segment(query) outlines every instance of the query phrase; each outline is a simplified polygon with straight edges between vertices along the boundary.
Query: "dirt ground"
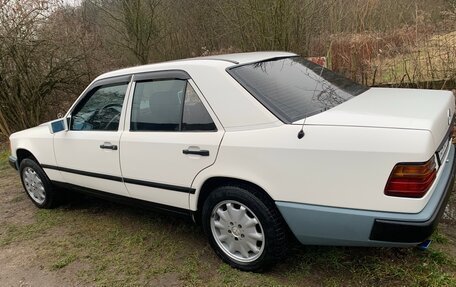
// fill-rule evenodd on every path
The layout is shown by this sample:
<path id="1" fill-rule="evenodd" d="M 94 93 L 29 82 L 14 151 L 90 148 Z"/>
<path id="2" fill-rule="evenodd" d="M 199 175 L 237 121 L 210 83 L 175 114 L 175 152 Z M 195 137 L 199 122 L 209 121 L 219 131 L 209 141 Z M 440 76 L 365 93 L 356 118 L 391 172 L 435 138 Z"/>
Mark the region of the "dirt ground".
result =
<path id="1" fill-rule="evenodd" d="M 27 242 L 13 242 L 0 248 L 0 276 L 1 280 L 0 285 L 5 286 L 64 286 L 73 281 L 73 272 L 66 272 L 67 276 L 46 270 L 37 257 L 37 250 L 39 247 L 39 241 L 29 241 Z M 34 223 L 34 215 L 35 211 L 28 201 L 24 193 L 20 193 L 20 186 L 18 185 L 19 177 L 9 172 L 3 171 L 12 177 L 6 179 L 3 175 L 0 179 L 0 221 L 1 223 L 0 234 L 4 235 L 4 229 L 5 225 L 14 226 L 26 226 Z"/>
<path id="2" fill-rule="evenodd" d="M 40 210 L 34 207 L 22 189 L 18 175 L 9 168 L 0 166 L 0 286 L 223 286 L 456 286 L 456 226 L 450 217 L 440 225 L 438 232 L 433 236 L 434 242 L 428 251 L 413 249 L 311 247 L 293 246 L 290 256 L 267 273 L 259 274 L 240 272 L 231 268 L 219 260 L 211 250 L 200 228 L 184 220 L 179 219 L 87 197 L 77 197 L 55 210 Z"/>

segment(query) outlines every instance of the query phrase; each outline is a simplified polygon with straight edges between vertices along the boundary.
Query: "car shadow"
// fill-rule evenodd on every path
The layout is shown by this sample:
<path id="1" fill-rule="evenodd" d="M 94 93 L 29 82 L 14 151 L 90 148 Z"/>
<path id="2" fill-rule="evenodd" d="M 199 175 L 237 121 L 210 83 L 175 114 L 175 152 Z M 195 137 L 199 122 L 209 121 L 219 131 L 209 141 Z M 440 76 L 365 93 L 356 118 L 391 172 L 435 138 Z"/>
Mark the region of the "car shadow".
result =
<path id="1" fill-rule="evenodd" d="M 280 277 L 285 274 L 299 272 L 318 272 L 322 270 L 334 272 L 347 271 L 344 273 L 357 272 L 357 269 L 376 268 L 383 268 L 389 272 L 384 264 L 388 262 L 395 264 L 405 264 L 409 262 L 416 262 L 428 257 L 434 260 L 435 255 L 431 252 L 424 252 L 414 248 L 389 248 L 367 247 L 302 246 L 294 237 L 290 242 L 288 256 L 268 272 Z M 205 249 L 204 256 L 215 264 L 222 264 L 210 248 L 201 226 L 194 223 L 191 219 L 147 208 L 114 202 L 89 195 L 77 193 L 67 192 L 64 202 L 59 209 L 65 211 L 79 211 L 100 216 L 112 218 L 122 218 L 124 222 L 138 222 L 155 224 L 153 228 L 163 228 L 165 233 L 169 230 L 173 230 L 172 236 L 190 239 L 192 246 L 200 250 Z M 134 232 L 135 228 L 130 230 Z"/>

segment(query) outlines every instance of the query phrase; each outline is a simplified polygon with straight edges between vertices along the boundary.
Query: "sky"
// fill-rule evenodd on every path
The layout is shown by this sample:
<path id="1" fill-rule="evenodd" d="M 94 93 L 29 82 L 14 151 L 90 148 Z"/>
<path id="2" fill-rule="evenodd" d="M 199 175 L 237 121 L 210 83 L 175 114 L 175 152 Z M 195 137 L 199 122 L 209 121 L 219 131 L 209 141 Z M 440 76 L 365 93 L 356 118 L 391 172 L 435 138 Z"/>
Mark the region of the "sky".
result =
<path id="1" fill-rule="evenodd" d="M 81 1 L 82 0 L 63 0 L 61 1 L 65 4 L 67 4 L 71 6 L 76 6 L 80 5 Z"/>

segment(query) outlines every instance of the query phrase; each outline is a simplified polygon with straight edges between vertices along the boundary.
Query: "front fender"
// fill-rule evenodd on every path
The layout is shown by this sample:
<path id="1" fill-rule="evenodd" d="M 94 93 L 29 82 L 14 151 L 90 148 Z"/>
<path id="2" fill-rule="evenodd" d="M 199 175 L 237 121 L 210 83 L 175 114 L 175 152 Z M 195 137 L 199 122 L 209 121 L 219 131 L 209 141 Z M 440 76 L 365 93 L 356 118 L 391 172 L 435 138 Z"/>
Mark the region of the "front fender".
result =
<path id="1" fill-rule="evenodd" d="M 18 168 L 22 159 L 19 151 L 25 151 L 32 154 L 39 164 L 45 164 L 57 166 L 54 154 L 53 134 L 51 134 L 47 125 L 42 125 L 12 134 L 10 138 L 12 153 L 13 157 L 17 158 L 17 164 Z M 51 170 L 45 170 L 46 173 L 51 180 L 63 180 L 59 171 Z"/>

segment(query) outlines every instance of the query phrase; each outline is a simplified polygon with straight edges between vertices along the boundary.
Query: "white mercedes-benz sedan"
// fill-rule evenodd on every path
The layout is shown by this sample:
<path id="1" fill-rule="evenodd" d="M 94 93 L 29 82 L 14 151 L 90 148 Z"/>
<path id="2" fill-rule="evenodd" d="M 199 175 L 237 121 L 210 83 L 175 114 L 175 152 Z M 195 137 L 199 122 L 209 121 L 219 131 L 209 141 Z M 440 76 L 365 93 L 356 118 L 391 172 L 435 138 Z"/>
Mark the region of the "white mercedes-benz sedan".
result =
<path id="1" fill-rule="evenodd" d="M 430 236 L 438 223 L 452 191 L 455 171 L 455 149 L 452 143 L 452 135 L 455 100 L 451 92 L 414 89 L 370 88 L 356 83 L 291 53 L 281 52 L 259 52 L 205 57 L 128 68 L 101 75 L 88 86 L 63 118 L 10 135 L 11 149 L 10 164 L 19 171 L 24 188 L 33 203 L 40 208 L 55 207 L 63 190 L 75 190 L 109 198 L 143 204 L 189 216 L 201 224 L 215 252 L 227 263 L 242 270 L 256 271 L 269 266 L 287 253 L 287 240 L 293 237 L 305 245 L 381 246 L 405 247 L 420 244 Z"/>

